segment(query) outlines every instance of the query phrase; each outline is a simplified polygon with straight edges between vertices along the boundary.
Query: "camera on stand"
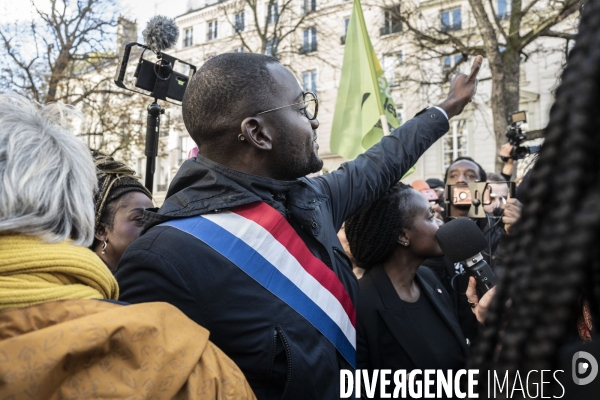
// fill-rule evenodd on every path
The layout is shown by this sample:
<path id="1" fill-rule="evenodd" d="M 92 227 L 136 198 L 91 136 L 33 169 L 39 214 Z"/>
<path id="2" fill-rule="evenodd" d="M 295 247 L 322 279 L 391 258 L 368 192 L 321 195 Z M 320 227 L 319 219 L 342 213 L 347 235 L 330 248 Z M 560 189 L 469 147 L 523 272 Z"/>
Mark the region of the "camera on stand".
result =
<path id="1" fill-rule="evenodd" d="M 145 153 L 147 160 L 146 167 L 145 186 L 152 194 L 153 186 L 153 179 L 156 167 L 156 158 L 158 154 L 158 147 L 160 124 L 160 115 L 164 113 L 164 109 L 158 104 L 158 100 L 163 100 L 180 106 L 187 87 L 196 70 L 196 66 L 162 52 L 173 46 L 177 41 L 179 34 L 178 27 L 172 19 L 161 16 L 155 16 L 149 21 L 146 29 L 142 32 L 146 43 L 125 42 L 121 51 L 114 79 L 115 84 L 122 88 L 154 98 L 154 102 L 147 107 L 147 119 Z M 139 62 L 133 67 L 129 63 L 133 51 L 136 56 L 139 51 Z M 148 58 L 143 58 L 146 53 Z"/>
<path id="2" fill-rule="evenodd" d="M 509 159 L 518 160 L 523 159 L 529 155 L 538 152 L 542 145 L 532 146 L 522 146 L 523 142 L 527 140 L 527 135 L 523 131 L 521 127 L 522 124 L 527 122 L 527 116 L 525 111 L 518 111 L 511 114 L 508 119 L 509 125 L 505 134 L 509 142 L 513 147 L 511 154 L 507 157 L 500 157 L 503 162 L 507 162 Z"/>
<path id="3" fill-rule="evenodd" d="M 122 88 L 154 98 L 156 100 L 163 100 L 175 104 L 180 105 L 190 79 L 196 71 L 196 66 L 162 52 L 153 53 L 149 46 L 134 42 L 125 42 L 121 51 L 118 67 L 114 79 L 115 84 Z M 128 72 L 132 48 L 141 52 L 134 73 Z M 143 57 L 148 49 L 153 59 Z M 132 88 L 132 82 L 136 89 Z M 133 83 L 131 77 L 135 79 Z"/>

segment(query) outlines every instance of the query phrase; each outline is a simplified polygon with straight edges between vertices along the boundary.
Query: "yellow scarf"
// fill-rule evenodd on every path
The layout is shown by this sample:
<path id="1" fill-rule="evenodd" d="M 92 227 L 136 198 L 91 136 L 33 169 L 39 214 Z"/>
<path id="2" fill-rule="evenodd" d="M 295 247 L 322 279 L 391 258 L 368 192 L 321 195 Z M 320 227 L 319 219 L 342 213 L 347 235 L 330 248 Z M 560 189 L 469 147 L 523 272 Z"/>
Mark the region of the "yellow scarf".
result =
<path id="1" fill-rule="evenodd" d="M 47 243 L 36 237 L 21 235 L 0 235 L 0 310 L 25 307 L 36 304 L 59 300 L 74 299 L 117 299 L 119 292 L 117 283 L 111 272 L 97 255 L 89 249 L 64 242 L 53 244 Z"/>

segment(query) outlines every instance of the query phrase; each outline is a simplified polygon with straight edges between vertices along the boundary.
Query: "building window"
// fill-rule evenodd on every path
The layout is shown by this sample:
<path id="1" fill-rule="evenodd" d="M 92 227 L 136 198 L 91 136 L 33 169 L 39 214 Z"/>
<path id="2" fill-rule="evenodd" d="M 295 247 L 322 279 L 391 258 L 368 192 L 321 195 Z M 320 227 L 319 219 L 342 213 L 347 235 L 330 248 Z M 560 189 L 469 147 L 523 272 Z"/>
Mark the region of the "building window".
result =
<path id="1" fill-rule="evenodd" d="M 462 60 L 463 56 L 459 54 L 460 55 L 447 56 L 443 57 L 443 73 L 447 73 L 458 64 Z"/>
<path id="2" fill-rule="evenodd" d="M 168 173 L 168 169 L 163 162 L 163 158 L 158 157 L 156 160 L 156 168 L 154 177 L 155 187 L 155 192 L 163 192 L 167 191 L 169 178 Z"/>
<path id="3" fill-rule="evenodd" d="M 275 2 L 270 6 L 270 12 L 268 15 L 267 24 L 269 24 L 276 23 L 278 20 L 278 4 L 279 3 Z"/>
<path id="4" fill-rule="evenodd" d="M 167 170 L 162 163 L 161 163 L 158 158 L 157 162 L 155 178 L 156 188 L 156 192 L 166 192 L 168 189 L 168 179 Z"/>
<path id="5" fill-rule="evenodd" d="M 455 30 L 460 30 L 462 27 L 461 8 L 445 11 L 441 13 L 441 30 L 445 32 Z"/>
<path id="6" fill-rule="evenodd" d="M 497 7 L 497 15 L 500 20 L 505 20 L 509 19 L 512 6 L 512 0 L 498 0 Z"/>
<path id="7" fill-rule="evenodd" d="M 193 141 L 189 135 L 185 136 L 180 136 L 179 139 L 179 148 L 178 165 L 180 165 L 185 161 L 187 160 L 188 154 L 196 145 Z"/>
<path id="8" fill-rule="evenodd" d="M 304 9 L 304 13 L 308 13 L 316 11 L 316 0 L 304 0 L 303 9 Z"/>
<path id="9" fill-rule="evenodd" d="M 244 31 L 245 27 L 245 16 L 244 12 L 242 12 L 235 15 L 235 30 L 236 32 L 240 32 Z"/>
<path id="10" fill-rule="evenodd" d="M 344 21 L 344 33 L 342 37 L 341 38 L 341 44 L 344 45 L 346 40 L 347 33 L 350 19 L 349 18 L 345 18 Z"/>
<path id="11" fill-rule="evenodd" d="M 184 37 L 183 46 L 185 47 L 189 47 L 193 45 L 193 28 L 189 28 L 184 30 Z"/>
<path id="12" fill-rule="evenodd" d="M 313 71 L 309 71 L 303 72 L 302 77 L 303 90 L 306 91 L 310 91 L 316 94 L 317 90 L 317 74 L 315 70 L 311 70 Z"/>
<path id="13" fill-rule="evenodd" d="M 218 38 L 218 21 L 216 20 L 212 20 L 214 21 L 209 21 L 207 25 L 207 41 L 210 41 Z"/>
<path id="14" fill-rule="evenodd" d="M 384 18 L 383 25 L 380 30 L 380 36 L 401 32 L 402 30 L 402 26 L 400 18 L 400 5 L 396 5 L 398 6 L 391 7 L 384 10 Z"/>
<path id="15" fill-rule="evenodd" d="M 145 179 L 146 159 L 147 158 L 138 158 L 137 161 L 137 170 L 136 172 L 142 181 L 143 180 Z"/>
<path id="16" fill-rule="evenodd" d="M 277 57 L 277 52 L 278 38 L 274 38 L 276 39 L 269 40 L 267 41 L 266 46 L 266 50 L 265 54 L 273 57 Z"/>
<path id="17" fill-rule="evenodd" d="M 303 35 L 303 45 L 301 48 L 301 54 L 305 54 L 313 52 L 317 50 L 317 31 L 316 27 L 312 27 L 304 30 Z"/>
<path id="18" fill-rule="evenodd" d="M 401 106 L 396 109 L 396 113 L 399 124 L 399 126 L 403 124 L 404 120 L 404 110 L 403 106 Z"/>
<path id="19" fill-rule="evenodd" d="M 171 121 L 171 115 L 170 110 L 166 110 L 165 114 L 161 117 L 159 129 L 159 136 L 162 137 L 167 137 L 169 136 Z"/>
<path id="20" fill-rule="evenodd" d="M 244 46 L 240 46 L 242 47 L 234 48 L 233 51 L 235 53 L 244 53 Z"/>
<path id="21" fill-rule="evenodd" d="M 442 171 L 445 172 L 447 168 L 451 165 L 454 159 L 461 156 L 467 156 L 469 152 L 467 148 L 468 144 L 467 121 L 463 119 L 461 120 L 450 120 L 450 130 L 443 138 L 443 150 Z"/>
<path id="22" fill-rule="evenodd" d="M 383 67 L 386 79 L 388 82 L 389 86 L 399 86 L 402 81 L 403 70 L 402 69 L 404 62 L 403 57 L 403 53 L 399 51 L 399 53 L 384 55 L 383 62 Z"/>

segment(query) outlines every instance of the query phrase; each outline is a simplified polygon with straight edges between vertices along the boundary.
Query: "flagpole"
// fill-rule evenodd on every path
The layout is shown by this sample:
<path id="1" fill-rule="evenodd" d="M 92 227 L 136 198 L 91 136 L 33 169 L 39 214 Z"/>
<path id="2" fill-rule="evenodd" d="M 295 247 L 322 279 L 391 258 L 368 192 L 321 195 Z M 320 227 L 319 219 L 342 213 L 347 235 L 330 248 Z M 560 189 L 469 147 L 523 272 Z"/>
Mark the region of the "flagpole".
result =
<path id="1" fill-rule="evenodd" d="M 385 114 L 382 114 L 380 117 L 381 122 L 384 135 L 385 136 L 390 135 L 389 128 Z"/>

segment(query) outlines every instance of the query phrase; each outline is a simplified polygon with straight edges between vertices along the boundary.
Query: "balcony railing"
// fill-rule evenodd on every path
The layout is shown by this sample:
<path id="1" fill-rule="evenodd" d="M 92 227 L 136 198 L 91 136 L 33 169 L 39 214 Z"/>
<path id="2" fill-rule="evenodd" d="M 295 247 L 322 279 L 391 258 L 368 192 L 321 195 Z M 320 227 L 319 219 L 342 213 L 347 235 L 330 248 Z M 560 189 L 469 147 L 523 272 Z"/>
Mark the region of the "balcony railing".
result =
<path id="1" fill-rule="evenodd" d="M 442 32 L 446 32 L 460 30 L 462 29 L 462 25 L 461 21 L 458 21 L 458 22 L 451 24 L 442 24 L 441 29 Z"/>
<path id="2" fill-rule="evenodd" d="M 299 49 L 299 53 L 302 54 L 307 54 L 318 51 L 317 50 L 317 44 L 316 42 L 312 42 L 310 43 L 306 43 L 302 45 Z"/>

